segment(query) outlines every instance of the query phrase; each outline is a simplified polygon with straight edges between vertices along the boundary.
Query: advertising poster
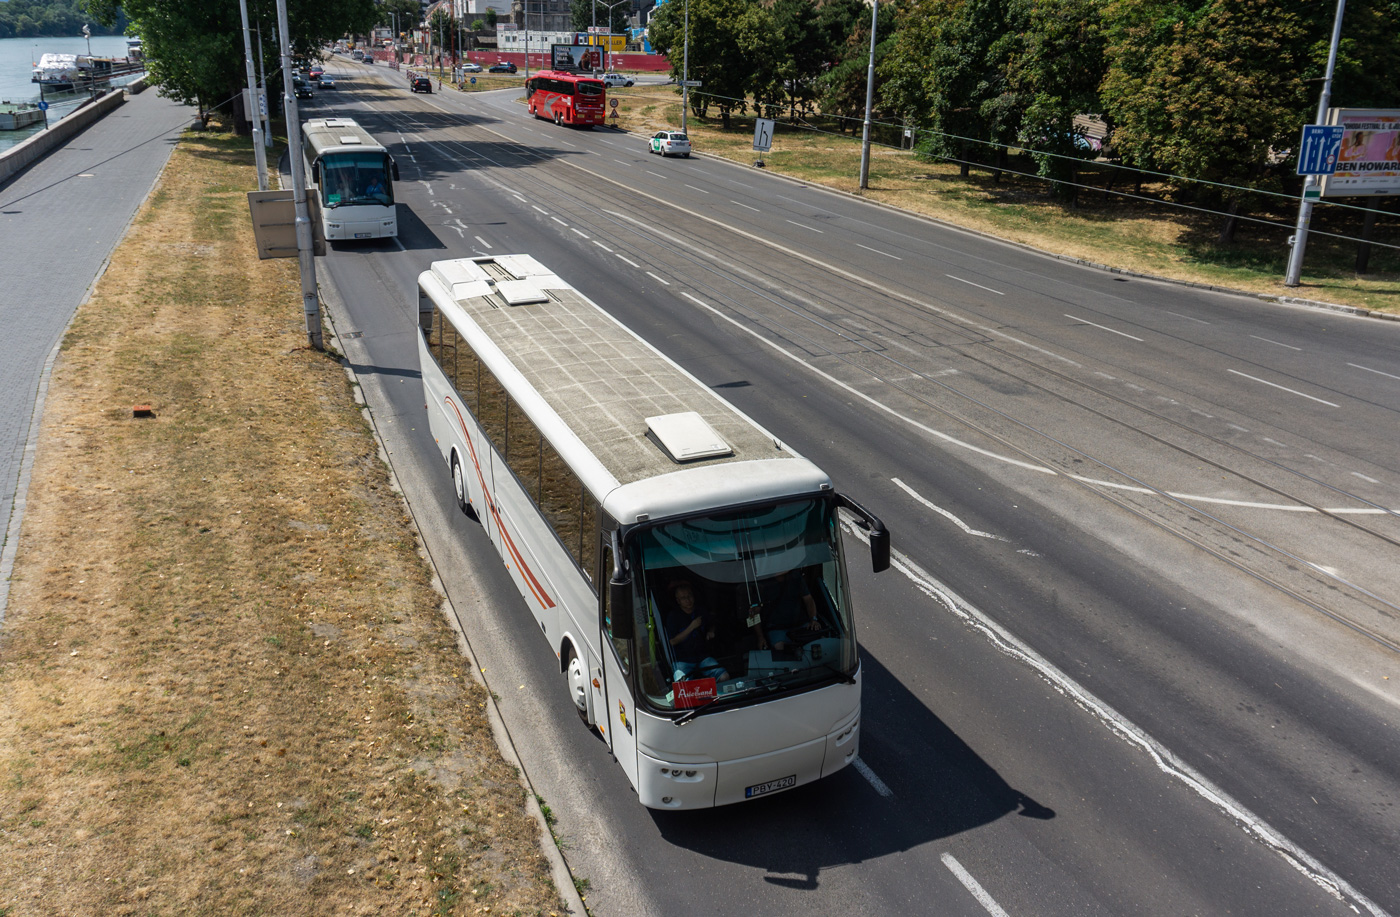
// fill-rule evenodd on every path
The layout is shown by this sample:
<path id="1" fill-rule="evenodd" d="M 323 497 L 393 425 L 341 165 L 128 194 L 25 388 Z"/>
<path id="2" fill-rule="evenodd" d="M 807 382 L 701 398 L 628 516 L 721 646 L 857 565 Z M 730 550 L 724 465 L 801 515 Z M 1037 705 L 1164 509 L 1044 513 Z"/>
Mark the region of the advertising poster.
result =
<path id="1" fill-rule="evenodd" d="M 1366 196 L 1400 194 L 1400 110 L 1331 109 L 1328 124 L 1346 127 L 1338 154 L 1335 174 L 1325 177 L 1321 191 L 1323 197 Z"/>
<path id="2" fill-rule="evenodd" d="M 601 52 L 599 48 L 586 46 L 554 44 L 551 48 L 551 69 L 566 71 L 579 71 L 590 72 L 601 68 Z"/>

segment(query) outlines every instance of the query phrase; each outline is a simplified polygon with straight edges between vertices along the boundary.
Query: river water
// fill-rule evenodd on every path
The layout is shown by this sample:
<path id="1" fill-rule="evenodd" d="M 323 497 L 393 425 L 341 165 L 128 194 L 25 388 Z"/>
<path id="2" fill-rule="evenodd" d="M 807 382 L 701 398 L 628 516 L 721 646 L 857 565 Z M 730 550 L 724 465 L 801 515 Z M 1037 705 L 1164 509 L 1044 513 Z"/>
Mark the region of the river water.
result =
<path id="1" fill-rule="evenodd" d="M 31 70 L 43 53 L 60 53 L 83 54 L 89 53 L 89 42 L 80 37 L 18 38 L 0 39 L 0 101 L 8 101 L 17 103 L 35 101 L 39 98 L 39 85 L 31 81 Z M 126 56 L 126 40 L 121 36 L 97 36 L 90 40 L 91 53 L 96 56 L 121 58 Z M 49 118 L 51 123 L 74 109 L 82 99 L 65 94 L 50 100 Z M 0 151 L 18 143 L 42 129 L 42 121 L 38 127 L 15 131 L 0 131 Z"/>

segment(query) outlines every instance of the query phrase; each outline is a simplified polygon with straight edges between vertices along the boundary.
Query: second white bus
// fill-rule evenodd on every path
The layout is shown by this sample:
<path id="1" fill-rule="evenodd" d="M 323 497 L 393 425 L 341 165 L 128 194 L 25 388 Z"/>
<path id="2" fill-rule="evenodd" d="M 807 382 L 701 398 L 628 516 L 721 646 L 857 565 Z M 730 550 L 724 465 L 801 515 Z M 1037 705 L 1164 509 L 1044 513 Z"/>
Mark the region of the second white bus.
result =
<path id="1" fill-rule="evenodd" d="M 303 124 L 303 151 L 309 194 L 318 200 L 324 237 L 329 241 L 393 238 L 397 236 L 397 218 L 392 182 L 398 179 L 398 168 L 388 151 L 356 122 L 348 118 L 311 119 Z"/>
<path id="2" fill-rule="evenodd" d="M 457 502 L 480 521 L 559 661 L 578 715 L 601 732 L 645 806 L 669 809 L 703 808 L 739 802 L 815 781 L 852 763 L 859 747 L 861 671 L 840 535 L 842 514 L 867 532 L 876 572 L 889 566 L 889 536 L 880 520 L 835 490 L 827 476 L 527 254 L 438 261 L 419 277 L 419 354 L 430 430 L 450 471 Z"/>

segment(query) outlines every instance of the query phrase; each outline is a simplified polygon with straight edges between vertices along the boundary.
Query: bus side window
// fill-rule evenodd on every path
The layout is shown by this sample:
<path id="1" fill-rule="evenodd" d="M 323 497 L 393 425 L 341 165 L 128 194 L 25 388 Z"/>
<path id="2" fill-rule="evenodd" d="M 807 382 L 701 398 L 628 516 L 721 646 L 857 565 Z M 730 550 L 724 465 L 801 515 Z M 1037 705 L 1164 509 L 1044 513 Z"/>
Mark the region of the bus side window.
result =
<path id="1" fill-rule="evenodd" d="M 591 583 L 594 583 L 594 563 L 596 556 L 592 541 L 597 537 L 596 522 L 596 504 L 583 486 L 581 481 L 547 440 L 541 443 L 541 488 L 538 502 L 541 512 L 565 548 Z"/>
<path id="2" fill-rule="evenodd" d="M 630 674 L 630 641 L 619 639 L 613 636 L 613 629 L 611 600 L 611 590 L 607 588 L 599 589 L 601 616 L 603 629 L 612 643 L 624 674 Z M 610 545 L 604 545 L 602 549 L 603 565 L 601 569 L 601 578 L 605 583 L 609 580 L 612 567 L 612 549 Z M 590 553 L 597 556 L 596 535 L 589 540 L 594 546 Z"/>
<path id="3" fill-rule="evenodd" d="M 440 310 L 434 306 L 427 329 L 427 346 L 432 357 L 441 367 L 441 352 L 442 328 L 445 320 Z"/>
<path id="4" fill-rule="evenodd" d="M 507 393 L 484 364 L 479 367 L 479 385 L 477 394 L 479 409 L 477 417 L 487 437 L 499 452 L 506 456 Z"/>
<path id="5" fill-rule="evenodd" d="M 455 387 L 455 370 L 457 343 L 458 336 L 455 327 L 444 317 L 442 321 L 439 363 L 448 379 Z"/>
<path id="6" fill-rule="evenodd" d="M 458 334 L 457 339 L 455 374 L 456 389 L 464 404 L 474 416 L 479 416 L 478 391 L 480 387 L 480 363 L 474 351 L 464 337 Z"/>
<path id="7" fill-rule="evenodd" d="M 518 405 L 508 401 L 507 446 L 507 463 L 532 500 L 538 505 L 540 496 L 541 456 L 541 435 L 533 423 Z"/>

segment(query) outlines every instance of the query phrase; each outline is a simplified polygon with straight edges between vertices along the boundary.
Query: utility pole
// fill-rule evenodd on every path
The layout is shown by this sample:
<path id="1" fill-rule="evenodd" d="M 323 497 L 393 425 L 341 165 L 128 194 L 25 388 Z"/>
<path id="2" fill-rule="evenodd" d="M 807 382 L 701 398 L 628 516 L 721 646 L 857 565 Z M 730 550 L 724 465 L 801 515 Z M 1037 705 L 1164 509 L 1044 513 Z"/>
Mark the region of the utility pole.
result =
<path id="1" fill-rule="evenodd" d="M 295 231 L 299 258 L 302 300 L 309 345 L 317 350 L 324 350 L 313 248 L 313 236 L 307 201 L 298 106 L 292 88 L 292 68 L 286 0 L 277 0 L 279 42 L 284 90 L 284 108 L 287 125 L 288 143 L 288 157 L 292 173 L 295 216 Z"/>
<path id="2" fill-rule="evenodd" d="M 872 10 L 871 38 L 867 74 L 867 86 L 862 143 L 862 150 L 859 179 L 859 188 L 865 191 L 868 187 L 871 124 L 875 67 L 876 38 L 878 15 L 878 0 L 873 0 Z"/>
<path id="3" fill-rule="evenodd" d="M 1316 189 L 1321 180 L 1319 176 L 1309 175 L 1305 180 L 1296 227 L 1284 282 L 1286 286 L 1295 287 L 1300 284 L 1302 265 L 1313 205 L 1310 193 L 1315 196 L 1320 192 Z M 1326 72 L 1315 121 L 1316 124 L 1325 124 L 1328 114 L 1331 90 L 1338 50 L 1346 0 L 1338 0 Z"/>
<path id="4" fill-rule="evenodd" d="M 265 192 L 269 188 L 265 148 L 263 147 L 259 100 L 261 96 L 255 78 L 252 54 L 251 37 L 246 0 L 239 0 L 245 49 L 245 67 L 249 98 L 249 102 L 254 110 L 246 113 L 251 123 L 259 189 Z"/>
<path id="5" fill-rule="evenodd" d="M 259 70 L 259 79 L 262 90 L 265 95 L 267 88 L 267 83 L 265 74 L 263 52 L 263 43 L 261 39 L 260 23 L 256 31 L 258 44 Z M 263 143 L 265 149 L 270 149 L 272 145 L 272 135 L 270 127 L 270 100 L 265 100 L 267 103 L 262 113 L 264 126 Z"/>

